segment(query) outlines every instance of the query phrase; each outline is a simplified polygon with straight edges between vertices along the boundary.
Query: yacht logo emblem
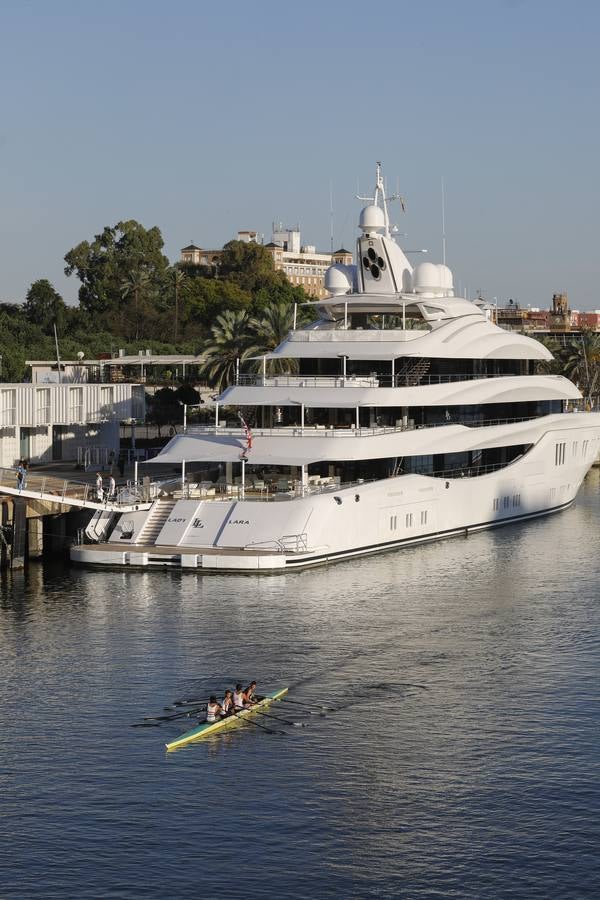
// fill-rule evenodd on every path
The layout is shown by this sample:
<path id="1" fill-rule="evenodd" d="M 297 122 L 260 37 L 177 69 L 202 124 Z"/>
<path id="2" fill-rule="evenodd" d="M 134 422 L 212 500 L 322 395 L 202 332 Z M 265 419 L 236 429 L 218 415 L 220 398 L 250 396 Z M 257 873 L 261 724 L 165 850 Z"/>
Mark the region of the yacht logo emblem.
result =
<path id="1" fill-rule="evenodd" d="M 204 528 L 204 524 L 202 520 L 199 518 L 195 518 L 192 523 L 192 527 L 195 528 Z"/>

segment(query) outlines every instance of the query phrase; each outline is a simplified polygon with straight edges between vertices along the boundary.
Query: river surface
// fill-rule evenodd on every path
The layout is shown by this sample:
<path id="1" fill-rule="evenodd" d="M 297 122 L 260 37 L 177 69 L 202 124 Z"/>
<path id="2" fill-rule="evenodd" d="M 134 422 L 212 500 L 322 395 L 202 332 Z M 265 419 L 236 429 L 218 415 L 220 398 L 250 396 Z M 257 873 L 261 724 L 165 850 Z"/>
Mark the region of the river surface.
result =
<path id="1" fill-rule="evenodd" d="M 575 507 L 557 516 L 472 536 L 284 576 L 210 576 L 169 571 L 131 572 L 71 569 L 61 563 L 32 565 L 27 573 L 3 574 L 0 613 L 0 753 L 2 898 L 134 898 L 445 898 L 588 898 L 600 896 L 600 489 L 596 470 L 587 478 Z M 182 697 L 197 696 L 255 677 L 263 690 L 290 685 L 290 700 L 335 709 L 311 716 L 292 703 L 276 703 L 269 712 L 297 725 L 263 719 L 171 754 L 163 745 L 188 727 L 185 719 L 150 727 L 130 727 Z"/>

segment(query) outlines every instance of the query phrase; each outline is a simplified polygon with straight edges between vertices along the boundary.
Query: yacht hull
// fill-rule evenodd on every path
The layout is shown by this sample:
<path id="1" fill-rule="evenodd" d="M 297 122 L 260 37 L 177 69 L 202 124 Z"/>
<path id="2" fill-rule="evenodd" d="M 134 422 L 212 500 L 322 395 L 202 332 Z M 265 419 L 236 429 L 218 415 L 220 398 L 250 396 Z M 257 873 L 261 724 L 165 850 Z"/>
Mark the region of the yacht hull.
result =
<path id="1" fill-rule="evenodd" d="M 96 565 L 139 566 L 162 566 L 220 572 L 278 573 L 386 551 L 522 522 L 566 509 L 575 500 L 580 484 L 597 457 L 600 440 L 600 414 L 589 414 L 579 427 L 565 415 L 565 426 L 548 431 L 524 456 L 503 468 L 482 476 L 451 478 L 406 474 L 374 482 L 336 488 L 284 501 L 181 499 L 168 509 L 167 517 L 152 543 L 144 539 L 153 510 L 123 515 L 109 542 L 72 547 L 71 557 L 74 562 Z"/>

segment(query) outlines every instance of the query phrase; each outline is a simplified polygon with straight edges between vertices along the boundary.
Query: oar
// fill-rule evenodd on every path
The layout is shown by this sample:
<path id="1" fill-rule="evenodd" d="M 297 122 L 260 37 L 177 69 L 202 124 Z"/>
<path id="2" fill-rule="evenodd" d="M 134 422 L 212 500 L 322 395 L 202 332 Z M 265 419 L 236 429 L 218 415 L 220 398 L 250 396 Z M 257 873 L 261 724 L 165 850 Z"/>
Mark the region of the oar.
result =
<path id="1" fill-rule="evenodd" d="M 196 713 L 202 711 L 205 707 L 197 707 L 184 712 L 175 713 L 171 715 L 165 716 L 152 716 L 144 717 L 144 721 L 157 721 L 155 722 L 168 721 L 173 720 L 178 718 L 191 717 Z"/>
<path id="2" fill-rule="evenodd" d="M 253 714 L 263 716 L 290 726 L 300 727 L 304 727 L 301 723 L 297 723 L 290 720 L 280 718 L 271 714 L 268 714 L 258 710 L 253 710 Z"/>
<path id="3" fill-rule="evenodd" d="M 191 698 L 178 700 L 173 702 L 172 707 L 178 707 L 186 705 L 192 705 L 200 703 L 205 703 L 209 702 L 210 698 L 207 697 L 203 698 Z M 171 707 L 167 707 L 164 709 L 168 709 Z"/>
<path id="4" fill-rule="evenodd" d="M 248 724 L 253 725 L 262 729 L 266 731 L 271 734 L 287 735 L 285 731 L 278 730 L 274 730 L 270 728 L 252 720 L 246 717 L 241 718 L 239 714 L 235 714 L 230 718 L 235 718 L 239 720 L 242 724 Z"/>

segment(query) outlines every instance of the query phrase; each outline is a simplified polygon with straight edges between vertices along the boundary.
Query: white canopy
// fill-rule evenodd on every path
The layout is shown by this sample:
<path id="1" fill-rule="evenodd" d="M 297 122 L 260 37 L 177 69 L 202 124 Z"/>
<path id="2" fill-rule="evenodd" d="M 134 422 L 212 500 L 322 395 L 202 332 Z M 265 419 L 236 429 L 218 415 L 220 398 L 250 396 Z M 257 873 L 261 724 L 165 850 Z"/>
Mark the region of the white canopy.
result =
<path id="1" fill-rule="evenodd" d="M 365 429 L 344 431 L 286 428 L 253 431 L 252 449 L 245 455 L 250 465 L 285 465 L 294 466 L 320 462 L 336 462 L 460 452 L 479 449 L 535 443 L 545 432 L 590 424 L 589 413 L 567 415 L 559 414 L 512 424 L 475 428 L 455 424 L 404 431 L 392 431 L 384 433 L 383 429 Z M 148 465 L 179 465 L 183 462 L 239 462 L 246 443 L 242 429 L 238 434 L 202 432 L 175 436 L 158 456 L 148 461 Z"/>

